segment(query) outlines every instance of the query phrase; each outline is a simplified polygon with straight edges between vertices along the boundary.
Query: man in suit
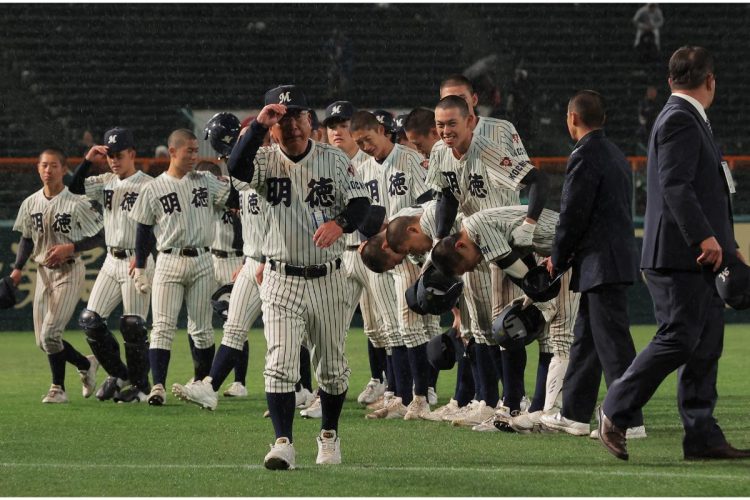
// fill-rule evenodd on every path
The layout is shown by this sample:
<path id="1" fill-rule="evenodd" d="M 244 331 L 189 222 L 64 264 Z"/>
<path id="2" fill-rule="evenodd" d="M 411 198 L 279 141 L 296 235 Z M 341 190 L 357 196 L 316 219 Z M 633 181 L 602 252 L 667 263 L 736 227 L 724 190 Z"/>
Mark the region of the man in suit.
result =
<path id="1" fill-rule="evenodd" d="M 705 112 L 714 100 L 715 86 L 713 57 L 702 47 L 681 47 L 671 57 L 669 64 L 669 82 L 672 94 L 656 121 L 650 136 L 647 169 L 648 190 L 641 264 L 653 301 L 658 328 L 654 339 L 636 358 L 623 375 L 612 384 L 600 410 L 599 438 L 607 449 L 618 458 L 628 460 L 624 430 L 638 423 L 642 407 L 647 403 L 663 380 L 674 370 L 678 370 L 678 408 L 684 426 L 683 451 L 685 460 L 749 458 L 750 450 L 737 450 L 727 442 L 712 413 L 717 400 L 716 380 L 724 333 L 723 304 L 715 289 L 714 277 L 723 260 L 742 259 L 734 238 L 730 196 L 735 188 L 727 165 L 722 159 Z"/>
<path id="2" fill-rule="evenodd" d="M 565 376 L 562 411 L 555 414 L 542 416 L 541 423 L 545 428 L 580 436 L 590 436 L 589 423 L 594 412 L 602 373 L 608 386 L 622 375 L 635 357 L 635 349 L 629 329 L 626 290 L 635 280 L 637 258 L 631 207 L 632 185 L 632 170 L 623 153 L 606 137 L 603 128 L 605 112 L 602 95 L 590 90 L 582 90 L 571 98 L 568 105 L 567 124 L 571 136 L 577 143 L 568 162 L 553 250 L 547 266 L 553 276 L 564 272 L 572 266 L 571 289 L 582 293 L 574 330 L 574 342 L 570 351 L 570 359 Z M 632 421 L 629 437 L 645 437 L 640 411 Z"/>

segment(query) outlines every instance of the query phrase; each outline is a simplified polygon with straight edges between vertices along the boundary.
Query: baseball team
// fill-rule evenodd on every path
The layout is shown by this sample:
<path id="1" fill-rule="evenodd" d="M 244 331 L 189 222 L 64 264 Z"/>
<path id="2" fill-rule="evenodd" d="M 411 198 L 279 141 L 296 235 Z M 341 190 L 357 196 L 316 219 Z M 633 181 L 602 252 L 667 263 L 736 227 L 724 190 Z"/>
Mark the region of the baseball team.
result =
<path id="1" fill-rule="evenodd" d="M 477 95 L 464 75 L 451 75 L 441 83 L 438 104 L 396 117 L 384 110 L 360 111 L 349 100 L 330 103 L 320 124 L 300 87 L 285 84 L 265 92 L 263 108 L 246 128 L 230 113 L 218 113 L 206 125 L 205 134 L 223 165 L 199 160 L 198 138 L 189 130 L 177 129 L 168 137 L 169 167 L 155 179 L 135 168 L 136 144 L 130 129 L 112 127 L 67 180 L 64 152 L 50 147 L 39 154 L 38 171 L 44 187 L 23 201 L 13 229 L 22 233 L 13 272 L 2 284 L 17 286 L 29 258 L 36 265 L 37 279 L 33 305 L 36 342 L 48 357 L 52 383 L 43 403 L 68 403 L 64 370 L 69 362 L 79 371 L 84 397 L 161 406 L 167 401 L 167 374 L 180 311 L 185 303 L 194 377 L 170 387 L 174 397 L 216 411 L 221 390 L 233 370 L 234 378 L 222 393 L 226 397 L 247 397 L 248 331 L 260 316 L 266 341 L 264 389 L 275 440 L 263 463 L 270 470 L 295 469 L 293 422 L 297 409 L 304 418 L 321 418 L 316 464 L 341 464 L 339 418 L 347 395 L 351 370 L 345 354 L 347 332 L 358 305 L 363 319 L 371 377 L 356 401 L 370 410 L 364 418 L 445 421 L 481 432 L 561 432 L 598 439 L 616 457 L 627 460 L 627 440 L 647 437 L 641 410 L 663 378 L 681 365 L 680 411 L 685 429 L 685 458 L 746 458 L 750 453 L 727 444 L 713 416 L 719 347 L 709 362 L 697 344 L 716 344 L 717 326 L 708 326 L 709 307 L 692 308 L 668 289 L 683 282 L 707 289 L 700 300 L 722 308 L 740 293 L 713 285 L 746 267 L 740 251 L 727 252 L 727 241 L 733 241 L 730 197 L 735 185 L 717 150 L 710 158 L 671 160 L 688 134 L 695 135 L 714 96 L 713 59 L 701 47 L 683 47 L 673 54 L 669 67 L 672 96 L 653 129 L 649 151 L 649 193 L 642 264 L 656 307 L 659 330 L 653 342 L 638 357 L 629 330 L 626 290 L 639 278 L 632 214 L 632 171 L 623 153 L 604 135 L 605 108 L 603 96 L 587 89 L 576 93 L 568 102 L 567 127 L 576 145 L 568 161 L 559 213 L 545 208 L 550 188 L 546 175 L 531 163 L 518 132 L 510 122 L 476 115 Z M 75 309 L 85 274 L 80 252 L 106 246 L 106 257 L 79 321 L 93 354 L 86 357 L 63 339 L 63 331 Z M 435 388 L 440 370 L 456 368 L 455 394 L 440 408 Z M 525 391 L 526 344 L 540 344 L 534 393 Z M 692 265 L 674 268 L 658 257 L 669 245 L 682 247 Z M 124 361 L 107 319 L 120 303 Z M 698 383 L 686 373 L 699 356 L 711 379 Z M 224 321 L 220 346 L 214 347 L 213 313 Z M 596 407 L 602 373 L 610 390 L 602 407 Z M 719 186 L 710 200 L 695 194 L 710 182 Z M 92 165 L 106 159 L 110 172 L 89 176 Z M 710 125 L 700 129 L 708 146 L 714 144 Z M 108 376 L 97 389 L 96 375 L 100 364 Z M 453 315 L 450 329 L 441 330 L 442 314 Z M 717 215 L 706 207 L 723 203 L 724 211 Z M 695 316 L 687 334 L 683 314 Z M 596 412 L 600 424 L 592 431 L 589 423 Z M 668 368 L 652 368 L 669 355 Z"/>

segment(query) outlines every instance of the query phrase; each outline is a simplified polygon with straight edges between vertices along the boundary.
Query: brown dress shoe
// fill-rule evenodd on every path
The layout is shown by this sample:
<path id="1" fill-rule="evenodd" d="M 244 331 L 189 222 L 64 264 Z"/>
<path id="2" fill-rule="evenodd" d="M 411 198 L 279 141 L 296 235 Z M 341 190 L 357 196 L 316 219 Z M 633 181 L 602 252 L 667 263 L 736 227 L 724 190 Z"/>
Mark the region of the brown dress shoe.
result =
<path id="1" fill-rule="evenodd" d="M 628 461 L 629 456 L 627 451 L 626 438 L 626 430 L 619 428 L 612 423 L 609 418 L 604 415 L 601 405 L 598 409 L 599 419 L 599 440 L 609 452 L 619 459 Z"/>
<path id="2" fill-rule="evenodd" d="M 736 449 L 728 443 L 724 443 L 723 445 L 699 452 L 685 453 L 684 459 L 689 461 L 702 460 L 729 459 L 739 459 L 750 458 L 750 450 L 746 449 Z"/>

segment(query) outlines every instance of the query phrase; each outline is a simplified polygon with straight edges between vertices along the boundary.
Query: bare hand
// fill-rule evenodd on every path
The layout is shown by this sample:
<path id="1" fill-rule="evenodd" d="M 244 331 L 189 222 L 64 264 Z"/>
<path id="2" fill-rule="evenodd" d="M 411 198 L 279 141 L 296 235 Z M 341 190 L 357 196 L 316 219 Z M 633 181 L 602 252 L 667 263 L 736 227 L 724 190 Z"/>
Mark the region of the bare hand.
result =
<path id="1" fill-rule="evenodd" d="M 74 252 L 74 245 L 70 243 L 68 244 L 60 244 L 52 246 L 46 253 L 44 261 L 44 265 L 48 267 L 56 267 L 62 264 L 69 259 L 70 259 Z"/>
<path id="2" fill-rule="evenodd" d="M 262 285 L 263 280 L 263 276 L 265 265 L 265 263 L 261 263 L 256 269 L 255 274 L 255 279 L 258 284 L 258 285 Z"/>
<path id="3" fill-rule="evenodd" d="M 547 257 L 540 263 L 545 266 L 550 276 L 554 278 L 554 266 L 552 262 L 551 257 Z"/>
<path id="4" fill-rule="evenodd" d="M 286 114 L 287 110 L 286 106 L 281 104 L 270 104 L 265 106 L 257 116 L 256 121 L 260 124 L 268 128 L 270 128 L 277 123 Z"/>
<path id="5" fill-rule="evenodd" d="M 233 283 L 235 282 L 237 277 L 241 271 L 241 270 L 243 266 L 241 265 L 234 270 L 231 276 L 231 282 Z"/>
<path id="6" fill-rule="evenodd" d="M 86 153 L 85 159 L 91 162 L 95 162 L 99 159 L 106 159 L 108 150 L 107 146 L 99 145 L 95 145 Z"/>
<path id="7" fill-rule="evenodd" d="M 459 330 L 461 325 L 460 312 L 458 308 L 457 307 L 453 307 L 451 311 L 453 315 L 453 321 L 452 326 L 456 331 L 457 338 L 461 337 L 460 336 Z"/>
<path id="8" fill-rule="evenodd" d="M 716 272 L 720 268 L 722 261 L 722 249 L 715 237 L 711 237 L 707 238 L 700 243 L 700 247 L 701 253 L 696 260 L 698 264 L 702 266 L 713 264 L 713 271 Z"/>
<path id="9" fill-rule="evenodd" d="M 129 276 L 133 277 L 135 268 L 136 267 L 135 258 L 133 258 L 130 260 L 128 272 Z"/>
<path id="10" fill-rule="evenodd" d="M 13 281 L 15 286 L 18 287 L 22 278 L 22 273 L 19 269 L 15 269 L 11 272 L 10 277 Z"/>
<path id="11" fill-rule="evenodd" d="M 326 248 L 332 245 L 340 238 L 343 233 L 343 229 L 334 221 L 328 221 L 320 226 L 315 233 L 313 237 L 313 240 L 316 246 L 320 248 Z"/>

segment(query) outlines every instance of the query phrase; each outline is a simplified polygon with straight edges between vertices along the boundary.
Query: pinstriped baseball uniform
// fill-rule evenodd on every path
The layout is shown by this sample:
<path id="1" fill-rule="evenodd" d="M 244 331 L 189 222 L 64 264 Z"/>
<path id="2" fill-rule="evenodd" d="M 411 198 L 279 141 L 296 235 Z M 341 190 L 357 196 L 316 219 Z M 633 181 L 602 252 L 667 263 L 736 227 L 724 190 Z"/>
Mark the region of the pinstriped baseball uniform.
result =
<path id="1" fill-rule="evenodd" d="M 112 172 L 86 178 L 84 184 L 86 197 L 97 202 L 103 207 L 105 238 L 108 250 L 105 261 L 92 289 L 87 306 L 89 310 L 95 312 L 105 320 L 122 300 L 124 315 L 137 315 L 146 320 L 148 315 L 150 294 L 142 294 L 137 291 L 129 274 L 130 257 L 134 257 L 136 224 L 128 215 L 132 209 L 143 187 L 154 179 L 140 170 L 123 180 Z M 149 280 L 153 277 L 154 267 L 153 258 L 149 256 L 146 269 Z M 111 254 L 112 249 L 125 250 L 127 257 L 121 260 Z"/>
<path id="2" fill-rule="evenodd" d="M 212 258 L 214 270 L 214 278 L 216 287 L 232 282 L 231 277 L 235 270 L 243 264 L 243 260 L 242 255 L 236 255 L 236 253 L 243 253 L 237 251 L 232 245 L 234 238 L 234 228 L 233 221 L 234 215 L 230 209 L 225 207 L 215 209 L 214 237 L 211 247 L 213 251 L 226 252 L 227 257 L 219 256 L 212 252 Z"/>
<path id="3" fill-rule="evenodd" d="M 32 238 L 34 247 L 30 258 L 38 264 L 36 284 L 33 306 L 33 315 L 36 343 L 46 354 L 54 354 L 63 350 L 62 334 L 78 302 L 85 273 L 84 265 L 77 254 L 73 255 L 72 260 L 53 269 L 43 265 L 47 251 L 54 245 L 73 243 L 95 235 L 102 229 L 102 218 L 91 206 L 85 197 L 72 194 L 65 186 L 62 191 L 51 199 L 47 199 L 42 189 L 28 197 L 22 203 L 13 230 L 21 233 L 23 238 Z"/>
<path id="4" fill-rule="evenodd" d="M 156 247 L 160 254 L 156 262 L 152 293 L 153 324 L 150 348 L 170 350 L 176 329 L 178 315 L 184 299 L 188 315 L 188 332 L 193 338 L 196 348 L 203 349 L 210 347 L 214 344 L 211 314 L 210 297 L 214 289 L 213 268 L 210 253 L 206 251 L 213 239 L 214 209 L 225 205 L 229 192 L 229 184 L 208 173 L 192 171 L 179 180 L 165 172 L 144 186 L 130 213 L 130 217 L 137 222 L 153 226 L 156 239 Z M 197 248 L 199 253 L 197 257 L 181 256 L 178 250 L 183 248 Z"/>
<path id="5" fill-rule="evenodd" d="M 473 132 L 492 141 L 501 145 L 505 151 L 509 152 L 515 159 L 523 161 L 530 161 L 520 137 L 513 124 L 507 121 L 488 117 L 478 117 L 478 122 Z"/>
<path id="6" fill-rule="evenodd" d="M 361 241 L 361 236 L 358 230 L 345 236 L 347 246 L 343 256 L 343 263 L 346 275 L 350 280 L 352 287 L 350 317 L 353 317 L 358 302 L 362 315 L 364 333 L 376 348 L 388 347 L 388 328 L 395 328 L 395 322 L 381 313 L 382 309 L 376 307 L 372 287 L 377 280 L 372 272 L 364 265 L 357 249 Z M 359 168 L 362 163 L 368 161 L 371 157 L 359 148 L 356 154 L 349 160 L 354 168 L 355 173 L 360 180 Z"/>
<path id="7" fill-rule="evenodd" d="M 351 286 L 344 272 L 337 269 L 345 247 L 345 239 L 341 238 L 325 249 L 314 245 L 313 236 L 320 225 L 340 214 L 351 199 L 367 197 L 367 191 L 355 174 L 347 156 L 336 147 L 310 141 L 310 148 L 306 155 L 296 163 L 285 156 L 278 145 L 260 148 L 254 159 L 253 177 L 249 185 L 268 201 L 268 229 L 262 252 L 268 258 L 260 291 L 267 344 L 266 364 L 264 369 L 265 391 L 271 393 L 292 393 L 299 378 L 299 348 L 306 333 L 313 346 L 313 363 L 320 388 L 328 394 L 339 395 L 347 390 L 350 371 L 344 352 L 344 344 L 349 317 Z M 327 273 L 322 277 L 308 279 L 286 273 L 286 266 L 325 266 Z"/>
<path id="8" fill-rule="evenodd" d="M 248 331 L 261 312 L 260 288 L 255 279 L 255 273 L 260 263 L 263 240 L 268 228 L 266 212 L 268 206 L 264 199 L 245 183 L 233 180 L 236 188 L 240 184 L 239 197 L 240 215 L 242 222 L 243 250 L 245 261 L 242 268 L 235 281 L 230 298 L 221 344 L 241 351 L 247 338 Z"/>
<path id="9" fill-rule="evenodd" d="M 425 183 L 426 172 L 421 164 L 423 158 L 415 151 L 397 144 L 381 164 L 373 158 L 359 167 L 363 180 L 369 189 L 374 204 L 384 206 L 388 216 L 392 216 L 402 209 L 415 205 L 417 198 L 430 189 Z M 406 258 L 391 274 L 394 280 L 397 310 L 399 321 L 399 332 L 407 348 L 416 347 L 428 341 L 430 337 L 426 324 L 434 319 L 422 316 L 411 310 L 406 302 L 405 293 L 418 277 L 420 272 L 419 267 Z"/>

